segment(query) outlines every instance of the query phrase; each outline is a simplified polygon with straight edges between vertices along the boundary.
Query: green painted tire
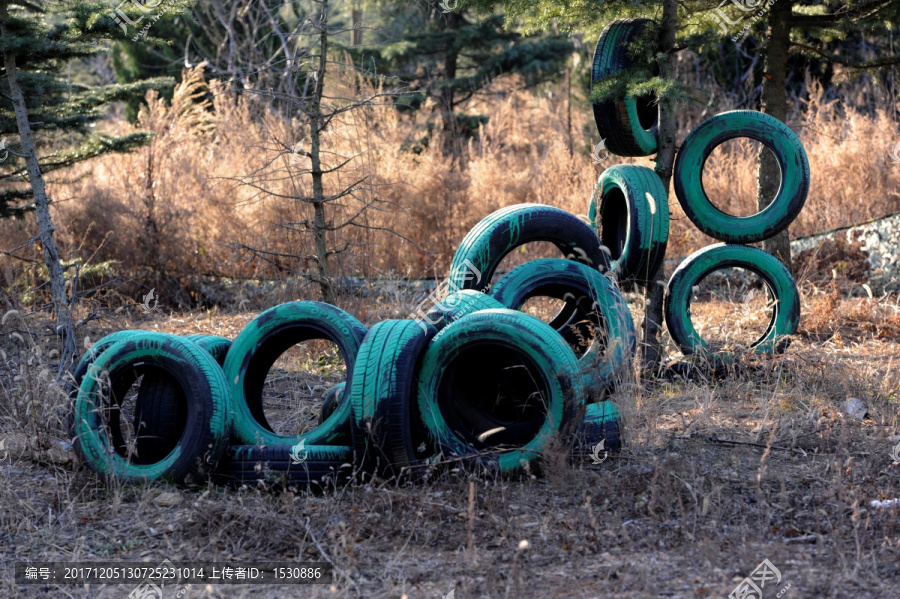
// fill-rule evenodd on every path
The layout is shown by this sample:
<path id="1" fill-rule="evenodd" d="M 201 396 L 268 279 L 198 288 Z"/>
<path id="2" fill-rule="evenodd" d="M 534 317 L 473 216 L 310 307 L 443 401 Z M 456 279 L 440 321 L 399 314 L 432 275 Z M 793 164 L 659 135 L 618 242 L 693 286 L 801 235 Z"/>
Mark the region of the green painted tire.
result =
<path id="1" fill-rule="evenodd" d="M 76 399 L 74 412 L 75 448 L 89 467 L 102 476 L 124 482 L 138 482 L 152 480 L 169 480 L 180 483 L 191 477 L 202 477 L 216 464 L 227 446 L 230 437 L 232 409 L 230 395 L 222 371 L 209 354 L 194 344 L 176 336 L 158 333 L 145 333 L 139 337 L 117 341 L 100 354 L 83 379 Z M 166 372 L 176 380 L 188 400 L 186 425 L 174 449 L 161 460 L 147 463 L 140 459 L 128 459 L 120 453 L 125 441 L 118 429 L 118 403 L 139 375 L 151 376 L 155 372 Z M 109 435 L 103 430 L 101 412 L 105 408 L 113 412 Z M 103 372 L 108 373 L 111 389 L 105 390 L 100 378 Z"/>
<path id="2" fill-rule="evenodd" d="M 415 391 L 415 370 L 426 346 L 437 333 L 435 328 L 413 320 L 387 320 L 374 325 L 367 334 L 360 348 L 348 392 L 352 415 L 351 426 L 356 465 L 368 471 L 391 476 L 398 476 L 409 472 L 409 467 L 419 462 L 415 449 L 425 438 L 414 397 Z"/>
<path id="3" fill-rule="evenodd" d="M 684 354 L 707 353 L 709 346 L 696 331 L 690 318 L 693 289 L 711 272 L 730 267 L 741 267 L 758 275 L 770 289 L 776 301 L 773 317 L 765 333 L 750 346 L 754 352 L 763 354 L 782 353 L 790 343 L 789 336 L 796 333 L 800 316 L 800 298 L 795 282 L 787 268 L 775 257 L 760 249 L 744 245 L 716 244 L 697 251 L 686 258 L 673 274 L 668 284 L 664 307 L 666 324 L 672 338 L 679 346 Z"/>
<path id="4" fill-rule="evenodd" d="M 427 347 L 419 370 L 417 402 L 428 439 L 434 453 L 441 453 L 444 459 L 459 456 L 461 465 L 481 467 L 502 473 L 514 473 L 539 466 L 539 457 L 555 438 L 569 445 L 584 413 L 585 391 L 577 359 L 571 349 L 553 329 L 538 319 L 523 313 L 505 309 L 492 309 L 467 315 L 441 331 Z M 499 446 L 478 439 L 490 432 L 472 427 L 466 420 L 466 411 L 487 413 L 496 420 L 517 424 L 541 417 L 543 421 L 536 434 L 525 443 L 517 446 Z M 513 398 L 498 398 L 495 384 L 514 362 L 524 368 L 533 379 L 536 392 Z"/>
<path id="5" fill-rule="evenodd" d="M 656 153 L 658 141 L 658 111 L 655 98 L 637 98 L 628 95 L 599 103 L 592 104 L 595 122 L 599 133 L 610 153 L 620 156 L 649 156 Z M 619 19 L 609 24 L 600 35 L 594 54 L 591 75 L 592 88 L 600 81 L 617 76 L 633 64 L 628 52 L 629 45 L 637 39 L 651 21 L 647 19 Z"/>
<path id="6" fill-rule="evenodd" d="M 320 490 L 339 483 L 348 481 L 352 472 L 352 451 L 350 447 L 334 446 L 273 446 L 235 445 L 228 448 L 217 470 L 217 481 L 239 485 L 245 484 L 277 489 L 300 490 Z"/>
<path id="7" fill-rule="evenodd" d="M 636 336 L 632 314 L 624 298 L 607 277 L 582 264 L 567 260 L 549 258 L 532 261 L 515 268 L 497 282 L 490 291 L 491 296 L 510 309 L 518 310 L 532 297 L 542 296 L 565 300 L 579 307 L 593 325 L 594 339 L 578 360 L 586 387 L 592 391 L 607 390 L 615 387 L 616 382 L 625 375 L 631 367 L 636 349 Z"/>
<path id="8" fill-rule="evenodd" d="M 228 351 L 232 344 L 229 339 L 219 336 L 199 334 L 185 336 L 185 338 L 195 343 L 212 355 L 213 357 L 220 366 L 223 365 Z"/>
<path id="9" fill-rule="evenodd" d="M 643 283 L 651 279 L 664 260 L 669 233 L 669 213 L 667 193 L 658 176 L 652 169 L 633 165 L 617 165 L 605 170 L 600 177 L 590 201 L 588 217 L 598 231 L 601 241 L 611 252 L 611 270 L 621 280 L 633 279 Z"/>
<path id="10" fill-rule="evenodd" d="M 135 430 L 141 431 L 136 442 L 137 454 L 147 461 L 158 461 L 164 458 L 174 447 L 185 425 L 187 416 L 186 402 L 181 388 L 173 378 L 163 373 L 151 379 L 142 381 L 135 400 Z M 222 337 L 198 334 L 184 337 L 209 353 L 220 366 L 224 363 L 227 352 L 231 345 L 231 341 Z"/>
<path id="11" fill-rule="evenodd" d="M 786 229 L 802 210 L 810 188 L 810 169 L 807 156 L 800 140 L 788 126 L 774 117 L 756 111 L 738 110 L 723 113 L 708 119 L 691 131 L 683 143 L 675 161 L 673 179 L 675 193 L 686 215 L 703 233 L 723 242 L 748 244 L 763 241 Z M 739 137 L 754 139 L 769 148 L 777 159 L 782 175 L 781 185 L 772 203 L 759 213 L 746 217 L 728 215 L 714 206 L 702 186 L 702 171 L 707 159 L 716 146 L 730 139 Z"/>
<path id="12" fill-rule="evenodd" d="M 600 241 L 593 229 L 574 215 L 555 207 L 536 204 L 520 204 L 498 210 L 482 220 L 466 235 L 456 252 L 451 264 L 449 280 L 450 290 L 471 289 L 482 291 L 488 288 L 497 267 L 505 256 L 515 249 L 527 243 L 542 241 L 554 243 L 567 258 L 586 264 L 602 272 L 609 271 L 608 249 L 601 247 Z"/>
<path id="13" fill-rule="evenodd" d="M 344 400 L 344 392 L 346 385 L 346 381 L 337 384 L 328 391 L 323 402 L 320 417 L 320 424 L 324 423 L 327 419 L 337 408 L 339 403 Z"/>
<path id="14" fill-rule="evenodd" d="M 422 329 L 425 330 L 424 322 L 434 326 L 438 331 L 458 319 L 468 314 L 487 309 L 500 308 L 505 307 L 484 292 L 467 289 L 463 289 L 450 294 L 445 298 L 437 303 L 423 315 L 419 315 L 419 322 L 423 323 Z"/>
<path id="15" fill-rule="evenodd" d="M 340 402 L 337 408 L 321 425 L 301 435 L 280 435 L 274 432 L 266 420 L 262 403 L 262 390 L 269 370 L 281 354 L 294 345 L 310 339 L 327 339 L 336 344 L 346 366 L 347 376 L 351 376 L 357 352 L 367 330 L 358 320 L 339 308 L 319 302 L 299 301 L 279 305 L 260 314 L 241 331 L 228 352 L 223 369 L 231 390 L 235 408 L 234 432 L 237 443 L 251 445 L 293 445 L 302 440 L 308 445 L 350 445 L 350 408 L 348 402 Z"/>
<path id="16" fill-rule="evenodd" d="M 70 438 L 75 437 L 74 426 L 74 407 L 79 388 L 89 368 L 103 352 L 116 342 L 125 339 L 137 338 L 152 332 L 143 330 L 124 330 L 112 333 L 103 337 L 93 344 L 84 354 L 75 367 L 65 379 L 64 387 L 69 399 L 69 409 L 67 413 L 67 428 Z"/>
<path id="17" fill-rule="evenodd" d="M 590 226 L 574 215 L 558 208 L 537 204 L 521 204 L 500 209 L 482 220 L 466 235 L 456 252 L 452 261 L 448 281 L 450 290 L 472 289 L 482 291 L 488 289 L 497 267 L 505 256 L 518 247 L 528 243 L 541 241 L 554 243 L 566 258 L 586 264 L 602 272 L 606 272 L 610 269 L 609 250 L 601 245 L 599 238 Z M 566 305 L 549 324 L 558 331 L 572 319 L 577 310 L 575 306 Z"/>
<path id="18" fill-rule="evenodd" d="M 579 454 L 590 453 L 601 440 L 605 441 L 603 449 L 613 452 L 620 451 L 621 447 L 620 426 L 620 411 L 610 400 L 588 404 L 583 421 L 576 436 L 575 445 L 573 452 Z"/>

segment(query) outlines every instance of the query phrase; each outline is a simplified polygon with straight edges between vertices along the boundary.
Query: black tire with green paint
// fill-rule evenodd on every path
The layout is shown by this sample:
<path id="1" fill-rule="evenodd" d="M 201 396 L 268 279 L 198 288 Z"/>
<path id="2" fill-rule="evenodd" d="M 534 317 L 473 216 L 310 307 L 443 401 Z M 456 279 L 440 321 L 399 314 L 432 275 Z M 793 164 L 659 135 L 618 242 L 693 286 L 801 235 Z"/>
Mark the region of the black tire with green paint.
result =
<path id="1" fill-rule="evenodd" d="M 350 442 L 350 409 L 348 401 L 339 402 L 336 410 L 321 424 L 312 430 L 299 435 L 280 435 L 272 431 L 263 411 L 262 392 L 267 374 L 280 355 L 294 345 L 312 339 L 326 339 L 336 344 L 346 366 L 347 377 L 352 376 L 353 366 L 366 329 L 357 319 L 339 308 L 321 302 L 299 301 L 280 305 L 265 311 L 248 324 L 234 341 L 226 357 L 224 371 L 231 390 L 235 408 L 234 432 L 237 443 L 251 445 L 293 445 L 302 440 L 308 445 L 332 445 L 347 446 Z"/>
<path id="2" fill-rule="evenodd" d="M 675 193 L 686 215 L 704 233 L 722 242 L 748 244 L 763 241 L 786 229 L 802 210 L 810 188 L 810 169 L 808 159 L 802 144 L 796 134 L 785 124 L 774 117 L 756 111 L 739 110 L 722 113 L 706 120 L 690 132 L 682 145 L 675 161 L 673 179 Z M 728 215 L 714 205 L 703 188 L 702 173 L 705 162 L 715 148 L 725 141 L 739 137 L 753 139 L 763 144 L 775 155 L 781 171 L 781 185 L 774 199 L 765 209 L 751 216 L 743 217 Z"/>
<path id="3" fill-rule="evenodd" d="M 556 439 L 569 446 L 584 412 L 585 390 L 577 359 L 571 349 L 553 329 L 538 319 L 523 313 L 505 309 L 493 309 L 474 313 L 460 319 L 440 332 L 427 347 L 419 370 L 417 401 L 429 443 L 433 451 L 464 466 L 482 467 L 503 473 L 515 473 L 538 466 L 541 453 Z M 516 447 L 501 447 L 478 439 L 487 432 L 466 421 L 466 412 L 486 412 L 494 420 L 517 424 L 541 418 L 542 422 L 536 434 L 525 443 Z M 534 380 L 535 393 L 528 393 L 526 397 L 503 398 L 497 396 L 496 385 L 505 371 L 515 364 L 524 367 Z"/>
<path id="4" fill-rule="evenodd" d="M 557 246 L 565 257 L 585 264 L 601 272 L 607 272 L 609 268 L 608 250 L 601 247 L 599 238 L 590 226 L 574 215 L 558 208 L 537 204 L 520 204 L 498 210 L 482 220 L 466 235 L 456 252 L 452 261 L 448 283 L 451 290 L 468 289 L 482 291 L 488 288 L 497 267 L 505 256 L 524 244 L 541 241 L 550 242 Z"/>
<path id="5" fill-rule="evenodd" d="M 231 340 L 220 336 L 200 334 L 195 334 L 184 337 L 195 343 L 212 355 L 213 357 L 220 366 L 224 364 L 227 353 L 232 344 Z"/>
<path id="6" fill-rule="evenodd" d="M 613 154 L 620 156 L 649 156 L 656 153 L 658 138 L 658 113 L 656 97 L 645 97 L 635 98 L 629 95 L 592 104 L 596 126 L 601 138 L 605 140 L 606 148 Z M 619 19 L 609 24 L 600 35 L 594 54 L 591 75 L 591 88 L 602 80 L 615 77 L 631 66 L 630 45 L 638 39 L 651 21 L 647 19 Z M 651 64 L 650 71 L 655 70 Z"/>
<path id="7" fill-rule="evenodd" d="M 639 282 L 645 282 L 651 279 L 664 260 L 669 233 L 669 213 L 667 193 L 659 177 L 651 168 L 633 165 L 617 165 L 604 170 L 591 198 L 588 216 L 600 235 L 601 243 L 611 251 L 611 270 L 621 280 L 633 279 Z"/>
<path id="8" fill-rule="evenodd" d="M 135 402 L 135 429 L 140 431 L 136 445 L 138 455 L 151 462 L 161 460 L 171 451 L 185 425 L 187 416 L 186 400 L 180 387 L 174 379 L 163 372 L 151 379 L 145 377 L 140 387 Z M 227 352 L 231 345 L 231 341 L 222 337 L 197 334 L 184 337 L 208 352 L 220 367 L 224 362 Z"/>
<path id="9" fill-rule="evenodd" d="M 514 269 L 502 278 L 492 287 L 490 294 L 508 309 L 519 310 L 529 298 L 541 296 L 565 300 L 569 303 L 578 306 L 594 327 L 594 339 L 580 357 L 579 362 L 587 388 L 593 391 L 614 388 L 617 381 L 626 375 L 631 366 L 636 348 L 636 336 L 632 314 L 624 298 L 607 277 L 582 264 L 567 260 L 549 258 L 529 262 Z"/>
<path id="10" fill-rule="evenodd" d="M 789 271 L 778 259 L 764 251 L 750 246 L 727 244 L 715 244 L 697 251 L 686 258 L 673 274 L 668 284 L 665 300 L 665 317 L 667 327 L 672 338 L 685 354 L 706 353 L 709 347 L 696 330 L 690 318 L 693 289 L 711 272 L 731 267 L 743 268 L 758 275 L 769 288 L 775 300 L 774 313 L 765 333 L 750 346 L 754 352 L 766 354 L 782 353 L 790 343 L 789 336 L 796 333 L 800 316 L 800 300 L 795 281 Z"/>
<path id="11" fill-rule="evenodd" d="M 230 440 L 232 410 L 230 394 L 221 369 L 209 354 L 194 344 L 176 336 L 157 333 L 145 333 L 138 337 L 117 341 L 99 355 L 82 380 L 75 403 L 74 414 L 75 448 L 89 467 L 102 476 L 124 482 L 139 482 L 153 480 L 168 480 L 179 482 L 203 477 L 216 465 Z M 138 456 L 123 456 L 121 450 L 125 443 L 118 425 L 118 407 L 124 395 L 139 375 L 152 376 L 154 372 L 167 372 L 180 385 L 187 400 L 187 421 L 174 449 L 161 460 L 147 463 Z M 113 416 L 108 431 L 103 425 L 101 411 L 108 408 Z M 108 373 L 110 386 L 103 384 L 99 375 L 104 372 Z"/>
<path id="12" fill-rule="evenodd" d="M 151 332 L 143 330 L 123 330 L 106 335 L 94 343 L 84 354 L 75 367 L 65 379 L 64 387 L 69 399 L 69 408 L 67 412 L 67 428 L 69 436 L 74 438 L 74 406 L 80 386 L 89 368 L 103 352 L 116 342 L 125 339 L 137 338 Z"/>
<path id="13" fill-rule="evenodd" d="M 415 448 L 425 440 L 416 400 L 416 368 L 429 341 L 437 334 L 437 330 L 428 324 L 411 320 L 387 320 L 374 325 L 368 332 L 359 351 L 348 391 L 352 415 L 351 430 L 355 451 L 356 464 L 366 470 L 394 477 L 409 472 L 409 467 L 419 462 Z"/>
<path id="14" fill-rule="evenodd" d="M 273 446 L 235 445 L 227 449 L 217 472 L 217 480 L 224 483 L 260 486 L 273 489 L 310 490 L 320 490 L 349 480 L 352 473 L 352 448 L 340 446 L 293 446 L 283 445 Z"/>
<path id="15" fill-rule="evenodd" d="M 421 320 L 439 330 L 465 315 L 486 309 L 500 308 L 505 307 L 484 292 L 469 289 L 463 289 L 450 294 L 431 307 Z"/>
<path id="16" fill-rule="evenodd" d="M 579 454 L 591 453 L 593 449 L 600 441 L 604 441 L 604 450 L 614 452 L 621 450 L 620 423 L 620 414 L 618 409 L 610 400 L 599 402 L 587 405 L 583 421 L 576 435 L 575 446 L 573 452 Z"/>

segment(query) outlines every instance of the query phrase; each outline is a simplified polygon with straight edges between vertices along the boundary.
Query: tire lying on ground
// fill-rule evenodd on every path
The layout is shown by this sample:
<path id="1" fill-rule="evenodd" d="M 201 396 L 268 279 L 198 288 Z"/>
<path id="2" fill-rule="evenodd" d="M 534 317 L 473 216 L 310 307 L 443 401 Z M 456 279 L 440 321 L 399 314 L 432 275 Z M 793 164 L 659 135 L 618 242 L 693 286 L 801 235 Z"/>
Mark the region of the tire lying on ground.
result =
<path id="1" fill-rule="evenodd" d="M 67 412 L 67 427 L 70 437 L 74 437 L 74 404 L 81 384 L 90 367 L 103 352 L 116 342 L 121 340 L 139 337 L 150 332 L 142 330 L 126 330 L 112 333 L 103 337 L 97 341 L 87 350 L 71 373 L 65 377 L 65 388 L 69 401 L 70 406 Z"/>
<path id="2" fill-rule="evenodd" d="M 611 269 L 620 280 L 633 279 L 645 283 L 654 275 L 664 259 L 669 233 L 669 214 L 667 192 L 658 176 L 652 169 L 634 165 L 617 165 L 606 169 L 600 177 L 590 201 L 588 217 L 598 231 L 601 241 L 611 252 Z"/>
<path id="3" fill-rule="evenodd" d="M 557 246 L 565 257 L 585 264 L 601 272 L 607 272 L 609 268 L 608 250 L 602 248 L 599 239 L 591 227 L 574 215 L 558 208 L 537 204 L 520 204 L 498 210 L 482 220 L 466 235 L 457 250 L 451 264 L 448 284 L 452 290 L 471 289 L 482 291 L 488 288 L 497 266 L 513 250 L 525 244 L 539 241 L 550 242 Z"/>
<path id="4" fill-rule="evenodd" d="M 357 352 L 367 330 L 358 320 L 339 308 L 319 302 L 299 301 L 279 305 L 260 314 L 241 331 L 228 352 L 223 369 L 231 390 L 235 408 L 234 434 L 238 443 L 250 445 L 293 445 L 302 440 L 308 445 L 350 445 L 350 407 L 347 401 L 339 402 L 335 411 L 320 425 L 303 434 L 281 435 L 274 432 L 264 413 L 262 394 L 267 374 L 277 359 L 292 346 L 311 339 L 324 339 L 335 343 L 346 366 L 346 375 L 351 377 Z"/>
<path id="5" fill-rule="evenodd" d="M 195 343 L 212 355 L 215 360 L 220 366 L 224 364 L 225 358 L 232 343 L 229 339 L 219 336 L 199 334 L 185 336 L 185 338 Z"/>
<path id="6" fill-rule="evenodd" d="M 574 452 L 581 454 L 592 452 L 600 441 L 604 441 L 603 450 L 615 452 L 621 450 L 620 425 L 620 414 L 618 408 L 609 400 L 587 405 L 584 418 L 576 436 Z"/>
<path id="7" fill-rule="evenodd" d="M 171 451 L 185 425 L 187 416 L 186 401 L 181 388 L 169 374 L 160 372 L 152 378 L 146 377 L 142 380 L 135 402 L 134 421 L 137 433 L 136 448 L 138 454 L 142 459 L 152 462 L 159 461 Z M 216 336 L 197 334 L 184 337 L 211 355 L 218 365 L 222 365 L 232 341 Z"/>
<path id="8" fill-rule="evenodd" d="M 620 156 L 649 156 L 657 152 L 658 122 L 658 111 L 655 97 L 643 97 L 635 98 L 629 95 L 593 104 L 594 119 L 601 138 L 605 140 L 606 148 L 613 154 Z M 640 37 L 646 27 L 651 21 L 647 19 L 621 19 L 612 22 L 602 32 L 594 53 L 591 77 L 592 88 L 601 81 L 615 76 L 631 66 L 630 45 Z"/>
<path id="9" fill-rule="evenodd" d="M 506 255 L 522 245 L 534 242 L 552 242 L 569 259 L 583 263 L 602 272 L 607 272 L 610 266 L 608 249 L 602 246 L 596 234 L 590 226 L 574 215 L 554 207 L 537 204 L 520 204 L 498 210 L 482 220 L 467 234 L 458 248 L 451 263 L 448 284 L 451 290 L 470 289 L 481 291 L 489 288 L 496 269 Z M 558 331 L 572 320 L 578 308 L 567 304 L 549 324 Z"/>
<path id="10" fill-rule="evenodd" d="M 505 307 L 484 292 L 468 289 L 463 289 L 450 294 L 445 298 L 441 300 L 425 313 L 420 322 L 424 321 L 422 328 L 424 329 L 424 323 L 434 326 L 438 331 L 463 316 L 481 310 Z"/>
<path id="11" fill-rule="evenodd" d="M 425 350 L 418 376 L 418 406 L 432 451 L 468 467 L 485 468 L 502 473 L 513 473 L 535 468 L 541 454 L 556 438 L 567 448 L 584 413 L 585 390 L 577 359 L 571 349 L 557 333 L 545 323 L 527 314 L 505 309 L 494 309 L 474 313 L 460 319 L 440 332 Z M 530 388 L 517 393 L 515 397 L 504 397 L 498 392 L 508 371 L 522 370 L 516 380 L 530 382 Z M 537 421 L 538 425 L 528 438 L 504 438 L 504 428 Z M 486 431 L 471 416 L 482 414 L 500 425 Z"/>
<path id="12" fill-rule="evenodd" d="M 774 313 L 765 333 L 749 346 L 757 353 L 782 353 L 790 343 L 789 336 L 795 334 L 798 328 L 800 312 L 800 298 L 795 282 L 787 268 L 775 257 L 760 249 L 743 245 L 715 244 L 697 251 L 686 258 L 673 274 L 668 284 L 664 307 L 666 324 L 672 338 L 679 346 L 684 354 L 706 353 L 710 346 L 697 332 L 690 318 L 693 289 L 711 272 L 730 267 L 740 267 L 754 273 L 762 279 L 775 299 Z"/>
<path id="13" fill-rule="evenodd" d="M 217 471 L 217 479 L 226 483 L 288 488 L 300 490 L 326 488 L 331 485 L 348 480 L 352 472 L 352 451 L 350 447 L 313 445 L 309 446 L 291 445 L 270 446 L 236 445 L 228 447 Z"/>
<path id="14" fill-rule="evenodd" d="M 613 388 L 617 380 L 627 375 L 636 350 L 636 337 L 632 315 L 625 299 L 608 278 L 595 270 L 573 261 L 549 258 L 528 262 L 512 270 L 492 287 L 490 294 L 508 309 L 518 310 L 531 298 L 542 296 L 565 300 L 579 307 L 592 325 L 592 340 L 589 346 L 579 352 L 579 363 L 586 387 L 592 390 Z"/>
<path id="15" fill-rule="evenodd" d="M 416 447 L 425 440 L 415 398 L 415 370 L 426 346 L 438 332 L 433 326 L 411 320 L 388 320 L 376 324 L 368 331 L 359 351 L 347 394 L 352 413 L 351 430 L 355 452 L 355 463 L 365 470 L 398 477 L 419 461 L 416 454 Z"/>
<path id="16" fill-rule="evenodd" d="M 704 233 L 720 241 L 745 244 L 755 243 L 769 238 L 787 228 L 804 207 L 810 184 L 810 169 L 807 156 L 800 140 L 788 126 L 774 117 L 755 111 L 740 110 L 722 113 L 706 120 L 690 132 L 682 145 L 675 161 L 673 179 L 675 193 L 686 215 Z M 728 215 L 714 206 L 702 185 L 702 171 L 706 161 L 716 146 L 730 139 L 739 137 L 750 138 L 762 143 L 774 154 L 781 170 L 781 185 L 774 199 L 765 209 L 751 216 L 743 217 Z"/>
<path id="17" fill-rule="evenodd" d="M 83 378 L 74 406 L 75 448 L 89 467 L 100 475 L 125 482 L 156 480 L 184 481 L 192 477 L 202 477 L 215 466 L 227 446 L 231 433 L 232 405 L 226 382 L 220 368 L 209 354 L 194 344 L 176 336 L 157 333 L 146 333 L 115 342 L 99 355 Z M 159 461 L 148 461 L 137 455 L 129 455 L 127 446 L 129 441 L 121 431 L 120 404 L 138 377 L 151 377 L 162 372 L 167 373 L 181 387 L 186 403 L 187 416 L 184 428 L 171 451 Z M 109 385 L 105 384 L 101 373 L 108 373 Z"/>

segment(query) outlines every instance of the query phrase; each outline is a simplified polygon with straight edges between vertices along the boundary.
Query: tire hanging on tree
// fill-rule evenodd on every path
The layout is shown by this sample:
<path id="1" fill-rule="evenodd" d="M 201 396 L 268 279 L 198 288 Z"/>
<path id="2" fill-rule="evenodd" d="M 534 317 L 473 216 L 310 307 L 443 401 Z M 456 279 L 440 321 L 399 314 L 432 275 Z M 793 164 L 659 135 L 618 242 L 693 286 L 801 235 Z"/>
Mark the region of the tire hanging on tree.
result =
<path id="1" fill-rule="evenodd" d="M 595 122 L 599 133 L 610 153 L 620 156 L 640 157 L 653 155 L 657 152 L 658 122 L 657 98 L 653 97 L 634 97 L 627 95 L 592 104 Z M 653 22 L 648 19 L 619 19 L 609 24 L 600 35 L 594 54 L 591 75 L 591 88 L 601 81 L 618 76 L 634 65 L 631 55 L 631 45 L 640 38 L 648 24 Z"/>
<path id="2" fill-rule="evenodd" d="M 808 159 L 802 144 L 796 134 L 785 124 L 772 116 L 756 111 L 738 110 L 719 114 L 706 120 L 690 132 L 681 147 L 674 164 L 673 182 L 675 193 L 686 215 L 703 233 L 720 241 L 735 244 L 750 244 L 765 240 L 784 230 L 793 222 L 804 206 L 810 186 L 810 169 Z M 706 161 L 716 147 L 726 141 L 735 138 L 749 138 L 762 143 L 774 154 L 781 171 L 781 185 L 771 203 L 762 211 L 747 217 L 729 215 L 718 209 L 709 198 L 702 184 L 702 172 Z"/>

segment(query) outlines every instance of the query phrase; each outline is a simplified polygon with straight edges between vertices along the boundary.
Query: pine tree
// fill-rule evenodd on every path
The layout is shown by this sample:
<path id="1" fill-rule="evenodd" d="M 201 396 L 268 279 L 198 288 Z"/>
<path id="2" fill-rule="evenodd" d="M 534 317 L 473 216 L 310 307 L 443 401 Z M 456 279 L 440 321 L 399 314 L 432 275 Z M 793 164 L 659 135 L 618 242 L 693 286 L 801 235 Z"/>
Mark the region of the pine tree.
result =
<path id="1" fill-rule="evenodd" d="M 783 121 L 786 119 L 788 106 L 786 85 L 788 60 L 792 52 L 820 59 L 832 64 L 855 70 L 874 70 L 900 64 L 900 56 L 889 51 L 874 59 L 852 55 L 846 40 L 853 36 L 885 36 L 900 17 L 900 0 L 866 0 L 859 2 L 824 0 L 811 5 L 793 0 L 776 0 L 768 11 L 764 35 L 759 36 L 763 43 L 762 50 L 765 56 L 765 76 L 762 81 L 761 110 Z M 780 171 L 774 156 L 761 148 L 759 156 L 759 173 L 758 206 L 761 211 L 776 194 L 780 183 Z M 792 266 L 789 235 L 787 230 L 764 242 L 764 249 L 777 256 L 790 270 Z"/>
<path id="2" fill-rule="evenodd" d="M 61 373 L 75 353 L 75 341 L 72 305 L 65 288 L 66 267 L 61 263 L 50 212 L 51 199 L 47 194 L 45 176 L 51 172 L 108 152 L 128 151 L 149 141 L 149 135 L 137 133 L 121 137 L 91 134 L 91 125 L 104 117 L 109 103 L 142 94 L 148 89 L 171 83 L 165 80 L 154 80 L 124 85 L 97 86 L 79 85 L 67 80 L 66 67 L 71 61 L 83 60 L 106 50 L 109 41 L 128 34 L 140 36 L 147 33 L 157 18 L 184 9 L 173 0 L 141 5 L 129 3 L 113 9 L 106 3 L 78 0 L 56 2 L 0 0 L 0 53 L 3 59 L 0 90 L 9 90 L 0 96 L 0 132 L 10 156 L 0 165 L 0 178 L 6 185 L 0 196 L 0 216 L 20 215 L 31 210 L 35 211 L 39 232 L 31 241 L 39 241 L 48 270 L 58 331 L 64 336 L 64 349 L 61 356 Z M 18 143 L 5 140 L 18 135 Z"/>
<path id="3" fill-rule="evenodd" d="M 466 105 L 500 75 L 518 74 L 528 87 L 561 77 L 574 45 L 561 35 L 526 35 L 504 28 L 502 14 L 478 15 L 455 0 L 440 3 L 414 4 L 380 3 L 380 21 L 393 24 L 391 29 L 385 32 L 386 43 L 377 43 L 350 49 L 357 63 L 369 71 L 394 78 L 407 87 L 407 93 L 397 99 L 397 107 L 402 110 L 417 110 L 430 103 L 441 120 L 444 131 L 448 134 L 445 138 L 451 145 L 469 136 L 488 120 L 489 116 L 465 113 Z M 461 149 L 448 146 L 447 151 Z"/>

